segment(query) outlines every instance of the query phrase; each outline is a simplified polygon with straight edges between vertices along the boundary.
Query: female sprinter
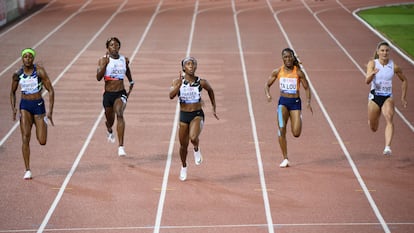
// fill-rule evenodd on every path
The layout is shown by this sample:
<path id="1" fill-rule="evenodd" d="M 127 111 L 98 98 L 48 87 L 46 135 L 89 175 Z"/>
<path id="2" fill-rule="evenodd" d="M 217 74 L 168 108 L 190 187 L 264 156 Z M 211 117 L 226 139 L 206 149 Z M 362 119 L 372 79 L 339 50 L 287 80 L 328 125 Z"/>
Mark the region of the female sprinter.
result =
<path id="1" fill-rule="evenodd" d="M 129 66 L 129 59 L 119 53 L 121 46 L 120 40 L 116 37 L 111 37 L 106 41 L 107 55 L 99 59 L 96 77 L 98 81 L 105 80 L 105 91 L 103 95 L 103 104 L 105 111 L 107 134 L 108 140 L 114 144 L 115 140 L 112 128 L 116 115 L 117 123 L 117 132 L 119 145 L 118 150 L 118 156 L 127 156 L 124 147 L 124 141 L 125 121 L 123 116 L 125 108 L 126 108 L 127 100 L 133 88 L 134 83 Z M 124 86 L 124 80 L 125 76 L 129 82 L 129 90 L 127 93 Z"/>
<path id="2" fill-rule="evenodd" d="M 377 131 L 379 124 L 379 120 L 381 113 L 383 114 L 386 122 L 385 131 L 385 146 L 383 154 L 388 156 L 392 154 L 391 148 L 391 144 L 394 131 L 393 119 L 394 111 L 394 101 L 392 97 L 392 79 L 395 73 L 402 82 L 402 94 L 401 99 L 404 109 L 407 105 L 406 97 L 408 82 L 400 67 L 389 58 L 390 48 L 388 42 L 380 42 L 378 45 L 374 55 L 374 59 L 370 60 L 367 65 L 366 84 L 371 84 L 371 90 L 369 94 L 368 109 L 368 121 L 370 128 L 373 132 Z"/>
<path id="3" fill-rule="evenodd" d="M 180 119 L 179 128 L 180 156 L 182 164 L 179 178 L 182 181 L 186 180 L 187 176 L 187 150 L 190 140 L 194 148 L 195 165 L 200 165 L 202 161 L 202 157 L 199 146 L 199 138 L 204 122 L 204 113 L 202 109 L 202 104 L 201 93 L 202 89 L 206 89 L 208 93 L 212 106 L 214 115 L 216 119 L 219 119 L 216 113 L 216 107 L 214 91 L 207 80 L 195 76 L 195 72 L 197 68 L 197 62 L 195 58 L 191 57 L 186 57 L 181 61 L 182 71 L 179 72 L 179 78 L 173 80 L 169 95 L 170 99 L 172 99 L 176 96 L 178 96 L 180 104 Z"/>
<path id="4" fill-rule="evenodd" d="M 296 57 L 293 50 L 289 48 L 282 49 L 282 58 L 284 65 L 274 70 L 265 85 L 265 93 L 269 102 L 271 102 L 272 98 L 269 90 L 272 85 L 277 79 L 279 80 L 280 94 L 277 111 L 278 127 L 278 135 L 280 147 L 282 151 L 283 159 L 280 165 L 280 167 L 284 168 L 289 166 L 289 162 L 287 152 L 286 129 L 288 120 L 291 119 L 291 128 L 293 136 L 300 137 L 302 125 L 301 114 L 301 100 L 299 91 L 301 83 L 305 90 L 307 98 L 307 107 L 312 113 L 312 108 L 310 103 L 311 99 L 311 92 L 306 78 L 300 67 L 300 63 Z"/>
<path id="5" fill-rule="evenodd" d="M 30 142 L 33 123 L 36 128 L 36 136 L 40 145 L 46 145 L 47 139 L 47 121 L 49 120 L 52 126 L 54 125 L 52 117 L 54 102 L 54 89 L 44 68 L 38 64 L 34 64 L 34 60 L 36 55 L 35 49 L 27 48 L 21 51 L 22 64 L 23 64 L 21 68 L 13 74 L 12 79 L 10 98 L 12 111 L 12 116 L 13 120 L 16 120 L 17 109 L 16 108 L 16 91 L 20 83 L 21 90 L 20 111 L 20 125 L 22 140 L 22 152 L 26 170 L 23 179 L 28 180 L 32 179 L 32 175 L 30 167 Z M 49 111 L 46 113 L 45 103 L 42 94 L 43 86 L 49 92 Z"/>

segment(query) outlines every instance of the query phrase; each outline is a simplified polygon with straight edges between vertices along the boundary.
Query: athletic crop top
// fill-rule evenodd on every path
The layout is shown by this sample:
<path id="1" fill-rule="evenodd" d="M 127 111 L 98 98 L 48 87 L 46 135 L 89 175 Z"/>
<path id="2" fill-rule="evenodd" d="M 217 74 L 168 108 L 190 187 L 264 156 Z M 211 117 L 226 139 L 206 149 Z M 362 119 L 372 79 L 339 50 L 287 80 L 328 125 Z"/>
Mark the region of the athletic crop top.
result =
<path id="1" fill-rule="evenodd" d="M 388 64 L 384 65 L 380 64 L 379 60 L 375 58 L 374 62 L 375 64 L 375 68 L 379 70 L 375 75 L 374 78 L 371 83 L 371 90 L 375 90 L 375 95 L 384 96 L 391 96 L 392 94 L 392 79 L 394 75 L 394 64 L 392 60 L 389 60 Z"/>
<path id="2" fill-rule="evenodd" d="M 104 75 L 104 79 L 107 80 L 123 80 L 125 76 L 126 70 L 126 59 L 124 56 L 120 55 L 118 59 L 114 59 L 110 57 L 109 58 L 109 62 L 106 68 L 105 74 Z"/>
<path id="3" fill-rule="evenodd" d="M 198 76 L 197 79 L 194 83 L 190 84 L 188 81 L 183 78 L 179 93 L 178 94 L 179 99 L 180 103 L 184 103 L 188 104 L 195 103 L 199 103 L 201 100 L 201 92 L 202 88 L 200 82 L 201 80 Z"/>
<path id="4" fill-rule="evenodd" d="M 297 73 L 297 68 L 295 65 L 293 69 L 290 73 L 285 72 L 284 67 L 285 66 L 282 66 L 278 74 L 277 79 L 279 79 L 279 82 L 280 92 L 286 94 L 297 94 L 300 87 L 299 77 Z"/>
<path id="5" fill-rule="evenodd" d="M 19 79 L 19 83 L 21 88 L 21 93 L 24 94 L 33 94 L 41 92 L 43 85 L 40 78 L 39 77 L 38 78 L 36 65 L 34 65 L 33 72 L 29 75 L 25 74 L 23 68 L 23 66 L 17 73 Z"/>

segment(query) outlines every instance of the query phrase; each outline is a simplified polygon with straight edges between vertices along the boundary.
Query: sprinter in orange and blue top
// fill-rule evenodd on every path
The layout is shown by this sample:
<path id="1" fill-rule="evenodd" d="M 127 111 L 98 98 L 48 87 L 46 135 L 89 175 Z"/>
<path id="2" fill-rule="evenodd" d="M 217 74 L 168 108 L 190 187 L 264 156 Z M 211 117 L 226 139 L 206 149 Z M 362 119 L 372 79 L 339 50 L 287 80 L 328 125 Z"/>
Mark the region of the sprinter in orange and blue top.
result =
<path id="1" fill-rule="evenodd" d="M 311 100 L 311 94 L 308 82 L 304 73 L 301 69 L 300 63 L 295 55 L 294 51 L 289 48 L 282 49 L 282 58 L 284 65 L 274 70 L 265 85 L 265 93 L 269 103 L 272 99 L 270 92 L 270 88 L 276 80 L 279 80 L 280 96 L 278 103 L 277 113 L 278 125 L 278 137 L 281 150 L 282 150 L 283 160 L 279 167 L 284 168 L 290 166 L 287 153 L 286 126 L 289 118 L 291 122 L 291 128 L 293 136 L 298 137 L 300 136 L 302 127 L 301 112 L 300 83 L 305 90 L 307 99 L 307 107 L 312 113 Z"/>

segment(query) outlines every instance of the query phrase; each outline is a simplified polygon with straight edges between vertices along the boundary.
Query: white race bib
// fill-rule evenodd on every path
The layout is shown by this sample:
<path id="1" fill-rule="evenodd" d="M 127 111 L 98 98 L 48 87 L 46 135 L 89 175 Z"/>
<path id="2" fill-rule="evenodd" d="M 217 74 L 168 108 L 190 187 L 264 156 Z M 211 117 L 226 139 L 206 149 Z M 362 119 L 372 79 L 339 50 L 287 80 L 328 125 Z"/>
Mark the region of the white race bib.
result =
<path id="1" fill-rule="evenodd" d="M 180 98 L 181 102 L 190 103 L 196 103 L 200 101 L 200 93 L 198 90 L 199 87 L 193 87 L 187 86 L 180 89 Z"/>
<path id="2" fill-rule="evenodd" d="M 21 90 L 23 92 L 29 94 L 37 93 L 39 91 L 38 87 L 39 85 L 38 80 L 37 78 L 27 77 L 29 78 L 22 79 L 20 80 Z"/>
<path id="3" fill-rule="evenodd" d="M 291 78 L 281 77 L 279 81 L 280 87 L 280 89 L 282 93 L 291 94 L 297 94 L 297 79 L 293 78 Z"/>
<path id="4" fill-rule="evenodd" d="M 375 83 L 375 91 L 376 95 L 384 96 L 388 96 L 391 95 L 392 91 L 392 81 L 387 81 L 383 80 Z"/>

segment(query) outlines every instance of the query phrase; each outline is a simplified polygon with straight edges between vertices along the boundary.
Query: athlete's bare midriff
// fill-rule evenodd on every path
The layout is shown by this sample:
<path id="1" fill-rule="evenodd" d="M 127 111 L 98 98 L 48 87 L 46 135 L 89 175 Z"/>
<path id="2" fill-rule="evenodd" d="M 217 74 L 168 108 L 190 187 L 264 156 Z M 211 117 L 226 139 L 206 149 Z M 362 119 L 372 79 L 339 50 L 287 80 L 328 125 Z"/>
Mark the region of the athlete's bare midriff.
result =
<path id="1" fill-rule="evenodd" d="M 184 112 L 192 112 L 202 109 L 202 105 L 200 101 L 199 103 L 180 103 L 180 110 Z"/>
<path id="2" fill-rule="evenodd" d="M 295 94 L 293 94 L 281 93 L 280 95 L 287 98 L 299 98 L 300 96 L 299 92 Z"/>
<path id="3" fill-rule="evenodd" d="M 40 92 L 36 93 L 30 94 L 23 94 L 22 92 L 21 97 L 21 98 L 27 100 L 34 100 L 41 99 L 42 97 Z"/>
<path id="4" fill-rule="evenodd" d="M 124 84 L 124 80 L 106 80 L 105 83 L 105 91 L 110 92 L 116 92 L 121 91 L 125 89 Z"/>

